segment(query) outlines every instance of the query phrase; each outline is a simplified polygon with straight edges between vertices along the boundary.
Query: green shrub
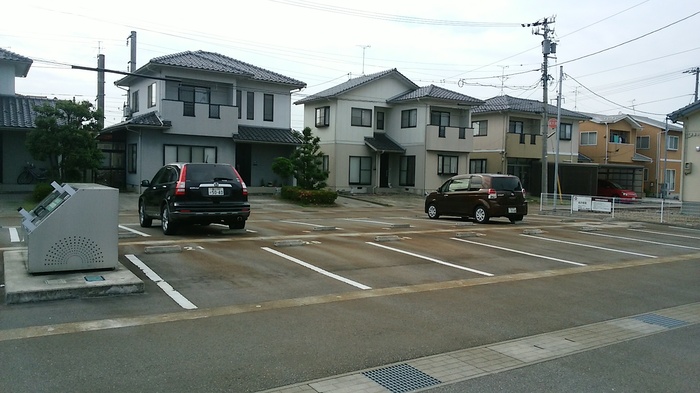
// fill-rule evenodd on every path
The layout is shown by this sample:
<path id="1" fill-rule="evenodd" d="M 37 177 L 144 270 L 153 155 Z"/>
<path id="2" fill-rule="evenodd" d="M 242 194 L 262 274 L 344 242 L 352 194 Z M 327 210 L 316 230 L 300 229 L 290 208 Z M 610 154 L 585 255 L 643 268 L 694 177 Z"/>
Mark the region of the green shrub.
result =
<path id="1" fill-rule="evenodd" d="M 46 183 L 38 183 L 35 187 L 32 194 L 32 198 L 35 202 L 39 202 L 45 198 L 47 196 L 54 190 L 52 186 L 50 184 Z"/>
<path id="2" fill-rule="evenodd" d="M 291 186 L 283 186 L 281 192 L 282 199 L 286 199 L 299 202 L 305 205 L 333 205 L 338 195 L 337 192 L 326 190 L 306 190 L 299 187 Z"/>

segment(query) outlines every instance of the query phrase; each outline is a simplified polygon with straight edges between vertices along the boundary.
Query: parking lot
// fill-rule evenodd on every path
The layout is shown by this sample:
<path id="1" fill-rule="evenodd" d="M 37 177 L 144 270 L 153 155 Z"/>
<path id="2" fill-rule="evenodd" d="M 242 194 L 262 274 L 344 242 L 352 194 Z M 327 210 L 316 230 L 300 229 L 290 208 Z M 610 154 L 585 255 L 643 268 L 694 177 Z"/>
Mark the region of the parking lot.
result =
<path id="1" fill-rule="evenodd" d="M 134 196 L 121 196 L 130 199 L 119 211 L 119 262 L 145 282 L 145 293 L 139 294 L 0 306 L 0 347 L 5 354 L 13 354 L 3 365 L 0 386 L 3 391 L 63 390 L 77 380 L 88 380 L 84 370 L 112 385 L 104 390 L 195 391 L 259 391 L 326 378 L 393 363 L 700 302 L 699 231 L 688 227 L 537 214 L 534 205 L 522 223 L 512 224 L 504 217 L 483 225 L 456 218 L 427 219 L 420 198 L 399 198 L 388 204 L 340 197 L 336 207 L 300 207 L 269 196 L 251 196 L 252 213 L 245 230 L 232 230 L 220 225 L 194 226 L 172 236 L 164 236 L 156 220 L 151 228 L 139 227 Z M 21 249 L 15 233 L 20 219 L 7 214 L 0 217 L 2 251 Z M 67 365 L 71 358 L 80 360 L 80 369 Z M 127 367 L 134 362 L 144 362 L 145 368 Z M 43 372 L 47 379 L 31 380 Z"/>

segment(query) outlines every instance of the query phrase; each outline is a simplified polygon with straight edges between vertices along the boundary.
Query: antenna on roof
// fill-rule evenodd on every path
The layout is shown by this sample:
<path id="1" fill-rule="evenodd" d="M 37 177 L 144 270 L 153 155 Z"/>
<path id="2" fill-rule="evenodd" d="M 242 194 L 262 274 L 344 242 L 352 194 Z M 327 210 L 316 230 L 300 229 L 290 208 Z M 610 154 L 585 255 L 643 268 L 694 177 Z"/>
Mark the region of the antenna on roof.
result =
<path id="1" fill-rule="evenodd" d="M 366 75 L 365 74 L 365 70 L 364 68 L 365 62 L 365 51 L 366 49 L 372 47 L 369 45 L 356 45 L 360 47 L 361 47 L 363 51 L 362 64 L 362 76 Z"/>

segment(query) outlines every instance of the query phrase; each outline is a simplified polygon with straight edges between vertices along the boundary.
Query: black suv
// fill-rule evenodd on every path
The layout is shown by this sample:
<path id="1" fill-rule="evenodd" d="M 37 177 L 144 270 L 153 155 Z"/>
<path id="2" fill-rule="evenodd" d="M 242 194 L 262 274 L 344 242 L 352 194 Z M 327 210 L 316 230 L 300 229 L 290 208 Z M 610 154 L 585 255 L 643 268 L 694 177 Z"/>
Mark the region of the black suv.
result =
<path id="1" fill-rule="evenodd" d="M 477 223 L 485 223 L 492 217 L 506 217 L 513 223 L 521 221 L 528 211 L 528 207 L 525 198 L 525 192 L 518 177 L 510 175 L 496 174 L 466 174 L 455 176 L 446 181 L 441 187 L 427 196 L 425 202 L 425 211 L 431 219 L 437 219 L 441 215 L 445 215 L 465 217 L 473 217 Z"/>
<path id="2" fill-rule="evenodd" d="M 179 224 L 196 224 L 207 225 L 213 223 L 227 224 L 230 229 L 243 229 L 250 212 L 247 187 L 234 167 L 230 164 L 218 163 L 173 163 L 164 166 L 157 172 L 151 181 L 143 180 L 140 185 L 145 188 L 139 199 L 139 219 L 141 227 L 150 227 L 153 219 L 161 220 L 163 233 L 167 235 L 174 234 Z"/>

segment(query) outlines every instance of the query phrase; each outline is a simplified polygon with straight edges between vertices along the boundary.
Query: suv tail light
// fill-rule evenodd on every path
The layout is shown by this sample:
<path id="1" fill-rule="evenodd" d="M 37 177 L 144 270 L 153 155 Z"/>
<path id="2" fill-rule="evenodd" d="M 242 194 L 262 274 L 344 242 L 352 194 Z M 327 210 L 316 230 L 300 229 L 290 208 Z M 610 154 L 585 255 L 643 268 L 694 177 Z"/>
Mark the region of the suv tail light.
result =
<path id="1" fill-rule="evenodd" d="M 494 189 L 488 189 L 488 199 L 497 199 L 497 191 Z"/>
<path id="2" fill-rule="evenodd" d="M 242 194 L 243 196 L 247 196 L 248 194 L 247 186 L 238 172 L 234 167 L 234 171 L 241 185 L 242 189 Z"/>
<path id="3" fill-rule="evenodd" d="M 185 195 L 186 191 L 185 183 L 186 177 L 186 172 L 187 166 L 183 164 L 180 174 L 179 178 L 176 184 L 175 191 L 175 195 Z"/>

